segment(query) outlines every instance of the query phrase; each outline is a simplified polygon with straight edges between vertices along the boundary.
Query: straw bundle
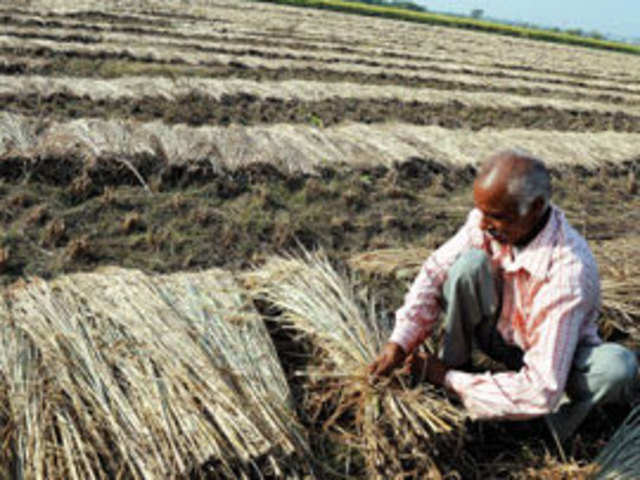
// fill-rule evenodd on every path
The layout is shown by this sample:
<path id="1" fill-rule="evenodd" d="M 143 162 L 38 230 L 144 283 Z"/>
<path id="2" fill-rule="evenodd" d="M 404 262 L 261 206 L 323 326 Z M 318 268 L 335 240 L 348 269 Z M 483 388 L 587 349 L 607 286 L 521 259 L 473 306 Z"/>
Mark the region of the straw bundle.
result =
<path id="1" fill-rule="evenodd" d="M 629 261 L 630 255 L 637 253 L 640 243 L 640 236 L 632 236 L 603 242 L 593 247 L 597 258 L 601 276 L 602 298 L 604 314 L 602 321 L 602 326 L 606 334 L 611 333 L 613 329 L 623 332 L 640 341 L 640 271 L 640 264 L 636 261 Z"/>
<path id="2" fill-rule="evenodd" d="M 632 411 L 621 426 L 595 460 L 594 464 L 598 466 L 597 472 L 593 478 L 596 480 L 613 479 L 620 480 L 632 480 L 640 478 L 640 404 L 632 410 Z"/>
<path id="3" fill-rule="evenodd" d="M 388 477 L 412 471 L 416 477 L 440 478 L 440 469 L 437 463 L 440 450 L 446 444 L 448 460 L 456 458 L 454 442 L 462 436 L 463 413 L 431 386 L 424 384 L 412 389 L 408 387 L 406 379 L 398 376 L 376 384 L 371 383 L 367 373 L 367 365 L 374 360 L 389 336 L 390 328 L 378 319 L 373 302 L 354 292 L 354 284 L 338 274 L 323 254 L 305 253 L 303 258 L 274 258 L 262 268 L 247 276 L 247 283 L 259 297 L 264 298 L 283 311 L 279 319 L 307 336 L 317 348 L 320 354 L 318 364 L 303 373 L 307 378 L 311 404 L 326 415 L 324 427 L 338 434 L 341 440 L 361 450 L 371 475 Z M 340 421 L 348 418 L 349 423 Z"/>
<path id="4" fill-rule="evenodd" d="M 0 361 L 4 429 L 0 432 L 3 447 L 0 462 L 13 478 L 43 479 L 172 478 L 194 471 L 215 478 L 248 478 L 257 472 L 271 472 L 278 477 L 287 471 L 295 477 L 296 470 L 289 463 L 294 452 L 306 452 L 305 441 L 293 415 L 288 387 L 264 324 L 247 304 L 230 275 L 217 269 L 200 274 L 151 277 L 134 270 L 110 269 L 102 272 L 63 277 L 49 284 L 39 279 L 7 292 L 0 308 L 2 319 Z"/>

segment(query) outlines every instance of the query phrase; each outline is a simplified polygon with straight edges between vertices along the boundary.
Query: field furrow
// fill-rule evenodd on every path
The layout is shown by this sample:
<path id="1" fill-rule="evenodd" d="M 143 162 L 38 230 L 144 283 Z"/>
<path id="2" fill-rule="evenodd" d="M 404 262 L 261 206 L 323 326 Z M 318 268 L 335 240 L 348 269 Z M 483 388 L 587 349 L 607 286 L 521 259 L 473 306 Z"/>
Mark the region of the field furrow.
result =
<path id="1" fill-rule="evenodd" d="M 477 130 L 485 128 L 525 128 L 571 132 L 597 132 L 604 131 L 627 132 L 640 132 L 640 115 L 620 112 L 580 110 L 573 109 L 565 110 L 543 102 L 519 106 L 495 105 L 496 102 L 463 103 L 452 99 L 420 102 L 416 100 L 382 99 L 330 98 L 319 100 L 302 100 L 295 98 L 261 98 L 249 93 L 222 94 L 217 99 L 201 91 L 168 98 L 160 96 L 144 95 L 137 97 L 122 96 L 116 99 L 90 100 L 85 96 L 63 93 L 44 95 L 0 95 L 5 111 L 32 116 L 45 116 L 58 121 L 85 117 L 96 118 L 130 118 L 139 121 L 161 120 L 167 124 L 210 125 L 253 125 L 285 122 L 323 126 L 330 126 L 350 121 L 370 124 L 397 121 L 418 125 L 436 125 L 449 128 Z"/>

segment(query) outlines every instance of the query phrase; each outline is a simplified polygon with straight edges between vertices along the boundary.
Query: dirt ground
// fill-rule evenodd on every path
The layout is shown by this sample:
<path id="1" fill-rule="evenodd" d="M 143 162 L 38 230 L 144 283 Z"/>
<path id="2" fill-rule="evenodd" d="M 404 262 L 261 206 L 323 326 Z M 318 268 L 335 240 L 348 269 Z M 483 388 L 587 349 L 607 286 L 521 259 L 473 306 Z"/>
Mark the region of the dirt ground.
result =
<path id="1" fill-rule="evenodd" d="M 348 121 L 360 122 L 368 124 L 397 121 L 420 125 L 435 125 L 447 128 L 464 128 L 475 130 L 486 128 L 529 128 L 543 130 L 584 132 L 595 131 L 640 132 L 640 118 L 625 113 L 570 110 L 559 110 L 553 107 L 541 106 L 507 109 L 473 106 L 454 101 L 444 104 L 414 101 L 408 102 L 396 99 L 332 99 L 308 102 L 297 99 L 262 98 L 249 94 L 225 95 L 217 99 L 196 92 L 174 99 L 144 97 L 137 99 L 123 99 L 95 101 L 68 93 L 60 93 L 47 96 L 34 95 L 0 95 L 0 102 L 5 110 L 10 112 L 61 121 L 89 117 L 108 119 L 118 117 L 141 121 L 161 120 L 167 124 L 185 123 L 192 126 L 209 125 L 251 125 L 273 123 L 305 123 L 323 126 L 329 126 Z"/>
<path id="2" fill-rule="evenodd" d="M 429 160 L 417 159 L 387 168 L 319 170 L 316 175 L 287 175 L 268 165 L 257 164 L 236 171 L 214 172 L 208 164 L 199 169 L 175 167 L 158 170 L 159 161 L 151 158 L 139 163 L 141 174 L 150 179 L 151 192 L 141 187 L 134 176 L 119 162 L 99 162 L 100 168 L 80 174 L 80 161 L 43 160 L 27 172 L 20 163 L 4 162 L 0 175 L 0 225 L 4 234 L 0 245 L 10 251 L 2 266 L 2 282 L 8 283 L 23 275 L 49 276 L 76 270 L 86 270 L 112 263 L 162 272 L 218 266 L 230 268 L 246 267 L 271 253 L 297 247 L 298 242 L 307 247 L 321 247 L 337 258 L 376 248 L 418 245 L 432 248 L 443 242 L 460 226 L 472 204 L 470 189 L 474 173 L 472 168 L 451 170 Z M 594 241 L 637 233 L 637 227 L 629 224 L 629 212 L 640 212 L 640 196 L 628 192 L 628 172 L 638 166 L 630 164 L 590 172 L 575 166 L 554 171 L 555 200 L 589 239 Z"/>

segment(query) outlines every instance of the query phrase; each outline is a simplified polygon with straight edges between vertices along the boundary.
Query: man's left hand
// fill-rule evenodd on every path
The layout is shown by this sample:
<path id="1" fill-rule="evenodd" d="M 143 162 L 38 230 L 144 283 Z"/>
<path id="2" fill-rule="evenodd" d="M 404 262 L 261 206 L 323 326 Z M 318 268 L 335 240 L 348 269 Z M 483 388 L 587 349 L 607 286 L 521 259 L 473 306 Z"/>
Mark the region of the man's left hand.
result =
<path id="1" fill-rule="evenodd" d="M 403 371 L 411 374 L 412 378 L 419 382 L 426 381 L 436 386 L 443 386 L 446 375 L 450 368 L 434 355 L 422 352 L 414 352 L 405 359 Z"/>

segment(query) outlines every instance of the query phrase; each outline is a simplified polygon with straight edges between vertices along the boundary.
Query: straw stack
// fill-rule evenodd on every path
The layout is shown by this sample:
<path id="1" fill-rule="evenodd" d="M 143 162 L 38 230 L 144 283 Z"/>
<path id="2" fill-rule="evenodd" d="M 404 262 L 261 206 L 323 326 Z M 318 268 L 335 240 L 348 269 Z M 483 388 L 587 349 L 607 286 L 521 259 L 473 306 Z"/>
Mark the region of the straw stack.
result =
<path id="1" fill-rule="evenodd" d="M 464 418 L 462 411 L 449 403 L 442 393 L 427 385 L 409 388 L 408 379 L 398 376 L 372 386 L 367 373 L 367 365 L 374 359 L 389 336 L 390 327 L 379 320 L 372 301 L 358 296 L 354 290 L 354 283 L 337 273 L 323 254 L 307 254 L 302 258 L 273 258 L 263 267 L 247 277 L 247 283 L 257 294 L 283 311 L 279 319 L 307 336 L 317 348 L 320 354 L 318 364 L 304 372 L 308 380 L 307 387 L 314 392 L 310 401 L 320 410 L 324 409 L 325 427 L 337 433 L 342 441 L 351 446 L 356 446 L 362 452 L 371 476 L 387 478 L 412 471 L 419 478 L 440 478 L 439 455 L 445 447 L 447 460 L 452 463 L 456 458 L 455 442 L 462 437 L 461 424 Z"/>
<path id="2" fill-rule="evenodd" d="M 171 478 L 186 474 L 205 475 L 209 478 L 248 478 L 257 472 L 297 478 L 298 468 L 292 463 L 296 453 L 303 455 L 307 450 L 304 436 L 294 417 L 289 390 L 267 331 L 229 273 L 218 270 L 153 278 L 138 271 L 110 268 L 97 273 L 75 274 L 49 283 L 36 279 L 6 291 L 0 309 L 0 370 L 4 428 L 0 431 L 2 478 L 34 479 Z"/>

